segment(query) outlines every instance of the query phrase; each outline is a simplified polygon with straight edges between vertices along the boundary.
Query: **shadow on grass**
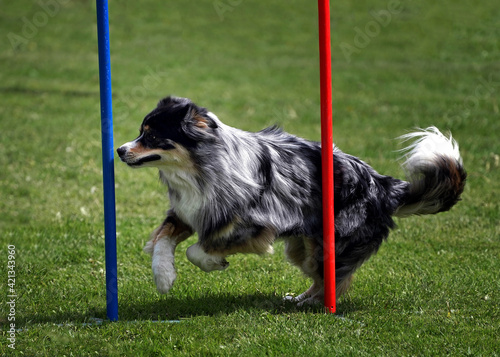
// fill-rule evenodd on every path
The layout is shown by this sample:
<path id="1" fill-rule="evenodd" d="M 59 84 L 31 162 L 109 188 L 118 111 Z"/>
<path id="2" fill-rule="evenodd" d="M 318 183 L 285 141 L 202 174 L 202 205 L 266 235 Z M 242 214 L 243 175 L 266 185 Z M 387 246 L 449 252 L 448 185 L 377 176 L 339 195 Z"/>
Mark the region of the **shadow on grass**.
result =
<path id="1" fill-rule="evenodd" d="M 122 318 L 139 320 L 146 319 L 179 319 L 200 316 L 205 316 L 224 315 L 233 313 L 237 311 L 244 311 L 248 312 L 257 311 L 264 311 L 270 313 L 277 314 L 295 307 L 295 305 L 281 300 L 282 298 L 273 294 L 266 294 L 260 293 L 243 295 L 228 294 L 208 294 L 197 297 L 161 297 L 157 300 L 152 302 L 135 302 L 131 304 L 123 303 L 120 306 Z"/>
<path id="2" fill-rule="evenodd" d="M 248 314 L 255 314 L 267 313 L 277 315 L 300 312 L 317 313 L 323 313 L 323 307 L 319 305 L 297 307 L 296 303 L 285 301 L 281 295 L 259 293 L 243 295 L 234 295 L 229 294 L 209 294 L 199 297 L 179 297 L 162 296 L 154 301 L 136 300 L 129 303 L 122 299 L 119 304 L 119 321 L 151 321 L 180 320 L 194 317 L 207 316 L 227 315 L 237 312 Z M 91 307 L 85 312 L 52 312 L 41 313 L 36 316 L 26 318 L 21 325 L 29 328 L 29 325 L 50 323 L 59 324 L 76 324 L 92 322 L 96 319 L 107 320 L 106 310 L 105 306 Z M 349 303 L 345 304 L 338 304 L 337 314 L 341 315 L 345 312 L 352 312 L 356 308 Z"/>

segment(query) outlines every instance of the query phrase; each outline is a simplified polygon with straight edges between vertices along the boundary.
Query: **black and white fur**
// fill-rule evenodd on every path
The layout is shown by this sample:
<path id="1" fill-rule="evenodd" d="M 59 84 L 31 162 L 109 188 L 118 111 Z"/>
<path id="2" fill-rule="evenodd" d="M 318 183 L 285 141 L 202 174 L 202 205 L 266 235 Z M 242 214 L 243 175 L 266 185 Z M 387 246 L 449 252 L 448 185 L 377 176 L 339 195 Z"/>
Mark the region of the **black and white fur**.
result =
<path id="1" fill-rule="evenodd" d="M 223 124 L 214 114 L 184 98 L 168 97 L 160 101 L 155 109 L 144 118 L 138 138 L 120 147 L 117 151 L 122 161 L 133 167 L 157 167 L 161 180 L 167 185 L 171 207 L 164 221 L 153 233 L 144 250 L 152 255 L 152 267 L 156 285 L 159 293 L 167 293 L 175 281 L 174 254 L 177 245 L 196 231 L 199 241 L 187 249 L 187 258 L 204 271 L 222 270 L 229 267 L 225 257 L 238 253 L 273 253 L 273 241 L 281 237 L 285 242 L 285 252 L 289 260 L 314 281 L 309 290 L 292 299 L 302 304 L 323 301 L 323 258 L 321 172 L 320 144 L 291 135 L 274 126 L 256 133 L 246 132 Z M 435 127 L 405 135 L 404 139 L 413 141 L 405 155 L 404 167 L 408 175 L 408 182 L 379 174 L 360 159 L 346 154 L 334 146 L 335 242 L 337 299 L 348 289 L 353 272 L 376 251 L 394 226 L 393 217 L 436 213 L 449 210 L 458 200 L 464 188 L 466 176 L 456 142 L 440 133 Z"/>

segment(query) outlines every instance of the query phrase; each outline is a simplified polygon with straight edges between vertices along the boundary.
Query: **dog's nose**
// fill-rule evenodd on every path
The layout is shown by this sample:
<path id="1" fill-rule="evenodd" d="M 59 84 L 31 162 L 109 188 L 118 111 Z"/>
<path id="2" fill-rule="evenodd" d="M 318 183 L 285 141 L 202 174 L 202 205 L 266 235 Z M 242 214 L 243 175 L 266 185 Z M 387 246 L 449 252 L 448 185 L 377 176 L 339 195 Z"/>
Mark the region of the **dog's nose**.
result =
<path id="1" fill-rule="evenodd" d="M 123 157 L 125 154 L 127 150 L 122 146 L 118 148 L 117 151 L 118 155 L 121 157 Z"/>

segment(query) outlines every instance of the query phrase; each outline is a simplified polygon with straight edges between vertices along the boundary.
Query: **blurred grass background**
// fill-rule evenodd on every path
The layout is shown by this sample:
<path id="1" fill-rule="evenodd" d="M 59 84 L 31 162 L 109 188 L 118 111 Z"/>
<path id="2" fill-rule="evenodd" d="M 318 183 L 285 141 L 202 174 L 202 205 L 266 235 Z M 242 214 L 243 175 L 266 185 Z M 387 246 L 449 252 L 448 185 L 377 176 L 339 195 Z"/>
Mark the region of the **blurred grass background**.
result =
<path id="1" fill-rule="evenodd" d="M 0 223 L 2 262 L 0 270 L 7 287 L 7 245 L 16 245 L 17 328 L 16 350 L 27 355 L 237 355 L 446 355 L 497 355 L 499 328 L 499 166 L 500 10 L 494 1 L 380 1 L 332 1 L 334 141 L 342 150 L 362 158 L 382 173 L 401 177 L 395 150 L 400 148 L 394 138 L 414 128 L 435 125 L 444 131 L 451 130 L 459 143 L 469 177 L 463 201 L 448 214 L 403 219 L 377 255 L 361 268 L 350 294 L 337 307 L 344 320 L 323 315 L 318 308 L 300 309 L 280 301 L 285 293 L 301 293 L 310 283 L 285 261 L 280 242 L 273 257 L 237 256 L 230 259 L 232 265 L 225 273 L 204 274 L 186 260 L 183 251 L 195 238 L 180 246 L 176 257 L 179 276 L 173 291 L 166 297 L 156 295 L 150 272 L 150 259 L 141 250 L 150 232 L 162 219 L 169 202 L 154 170 L 131 170 L 117 162 L 116 173 L 120 314 L 121 322 L 92 327 L 78 325 L 93 317 L 105 318 L 105 301 L 100 136 L 100 121 L 95 3 L 87 0 L 0 2 Z M 165 94 L 186 96 L 217 114 L 225 123 L 250 131 L 277 123 L 291 133 L 319 141 L 319 83 L 316 4 L 305 0 L 283 1 L 116 1 L 110 2 L 110 18 L 115 147 L 136 137 L 141 120 Z M 7 307 L 2 305 L 2 355 L 15 352 L 6 347 Z M 180 324 L 155 324 L 150 320 L 183 319 Z M 72 323 L 74 327 L 58 327 L 58 323 Z"/>

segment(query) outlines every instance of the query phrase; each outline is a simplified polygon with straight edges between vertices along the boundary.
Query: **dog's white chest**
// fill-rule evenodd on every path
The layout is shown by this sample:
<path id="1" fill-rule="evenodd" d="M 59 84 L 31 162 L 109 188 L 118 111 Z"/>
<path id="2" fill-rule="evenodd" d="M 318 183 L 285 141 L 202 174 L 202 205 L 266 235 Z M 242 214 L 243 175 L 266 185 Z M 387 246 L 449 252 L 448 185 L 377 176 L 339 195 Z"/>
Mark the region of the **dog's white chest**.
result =
<path id="1" fill-rule="evenodd" d="M 182 220 L 187 223 L 193 228 L 197 227 L 199 213 L 201 208 L 201 203 L 202 199 L 197 195 L 181 193 L 181 197 L 180 198 L 175 195 L 170 195 L 171 206 L 179 217 Z"/>
<path id="2" fill-rule="evenodd" d="M 203 198 L 195 182 L 193 182 L 192 177 L 188 175 L 179 175 L 178 173 L 172 174 L 167 171 L 161 170 L 160 173 L 161 180 L 170 187 L 170 204 L 179 218 L 196 230 L 198 224 L 200 210 L 203 204 Z"/>

